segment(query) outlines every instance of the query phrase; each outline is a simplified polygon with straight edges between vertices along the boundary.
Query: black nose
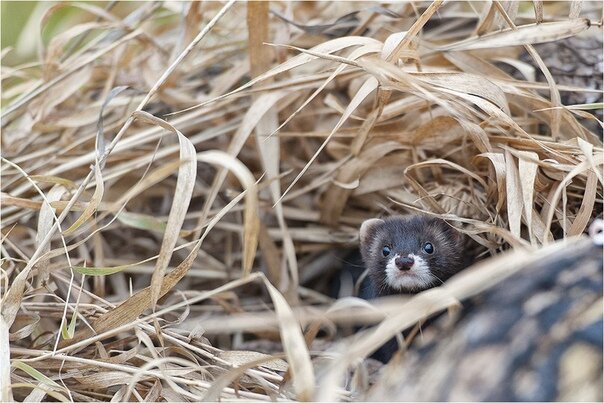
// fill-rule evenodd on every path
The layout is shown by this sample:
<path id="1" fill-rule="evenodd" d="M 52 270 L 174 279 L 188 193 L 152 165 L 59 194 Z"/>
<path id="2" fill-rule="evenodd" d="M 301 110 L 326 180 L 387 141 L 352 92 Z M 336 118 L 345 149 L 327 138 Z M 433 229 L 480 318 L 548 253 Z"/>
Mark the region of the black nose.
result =
<path id="1" fill-rule="evenodd" d="M 410 257 L 397 257 L 395 260 L 395 264 L 399 270 L 408 270 L 412 267 L 414 263 L 414 259 Z"/>

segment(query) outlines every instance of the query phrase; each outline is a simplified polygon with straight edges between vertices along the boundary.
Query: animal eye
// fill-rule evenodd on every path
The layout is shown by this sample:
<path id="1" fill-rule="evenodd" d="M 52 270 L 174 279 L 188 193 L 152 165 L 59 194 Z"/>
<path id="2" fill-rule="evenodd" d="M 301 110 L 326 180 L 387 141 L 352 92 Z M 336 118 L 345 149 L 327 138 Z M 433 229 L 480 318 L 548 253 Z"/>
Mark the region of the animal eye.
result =
<path id="1" fill-rule="evenodd" d="M 388 256 L 391 252 L 391 248 L 388 246 L 384 246 L 382 250 L 383 257 L 384 256 Z"/>
<path id="2" fill-rule="evenodd" d="M 427 253 L 428 254 L 432 254 L 434 252 L 434 248 L 432 244 L 428 242 L 429 243 L 425 243 L 423 247 L 423 251 Z"/>

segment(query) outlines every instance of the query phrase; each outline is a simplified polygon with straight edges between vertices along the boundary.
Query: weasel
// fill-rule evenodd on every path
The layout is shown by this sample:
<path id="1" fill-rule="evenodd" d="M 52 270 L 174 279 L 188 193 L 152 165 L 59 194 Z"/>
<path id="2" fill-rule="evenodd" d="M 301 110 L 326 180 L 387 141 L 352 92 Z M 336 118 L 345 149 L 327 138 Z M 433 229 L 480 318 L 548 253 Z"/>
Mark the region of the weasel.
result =
<path id="1" fill-rule="evenodd" d="M 371 292 L 373 297 L 405 293 L 416 293 L 441 284 L 466 266 L 464 250 L 464 235 L 449 225 L 442 219 L 419 215 L 395 216 L 383 219 L 371 219 L 364 222 L 360 229 L 360 250 L 371 285 Z"/>

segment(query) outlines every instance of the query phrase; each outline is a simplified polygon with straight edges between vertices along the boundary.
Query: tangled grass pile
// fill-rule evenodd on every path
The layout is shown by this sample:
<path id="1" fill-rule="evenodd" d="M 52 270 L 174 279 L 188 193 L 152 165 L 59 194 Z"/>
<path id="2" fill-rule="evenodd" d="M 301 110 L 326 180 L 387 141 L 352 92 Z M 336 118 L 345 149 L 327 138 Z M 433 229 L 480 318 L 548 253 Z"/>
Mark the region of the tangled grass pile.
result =
<path id="1" fill-rule="evenodd" d="M 40 31 L 63 7 L 73 7 L 84 19 L 49 39 L 36 62 L 17 66 L 2 65 L 2 205 L 0 359 L 1 400 L 88 400 L 357 399 L 370 387 L 362 360 L 384 341 L 428 315 L 500 280 L 509 268 L 487 258 L 507 249 L 526 251 L 525 256 L 581 234 L 594 217 L 602 217 L 602 141 L 590 112 L 602 104 L 563 105 L 565 94 L 601 94 L 601 89 L 558 84 L 533 44 L 602 35 L 600 2 L 545 3 L 396 2 L 387 6 L 358 2 L 255 2 L 246 4 L 231 2 L 132 3 L 104 9 L 90 3 L 50 5 L 40 21 Z M 486 259 L 475 276 L 462 278 L 446 293 L 435 292 L 429 308 L 413 297 L 404 322 L 387 324 L 360 340 L 342 330 L 351 324 L 379 324 L 385 314 L 401 311 L 401 303 L 373 304 L 349 298 L 339 300 L 329 291 L 346 252 L 356 247 L 358 226 L 369 217 L 418 211 L 442 217 L 475 239 Z"/>

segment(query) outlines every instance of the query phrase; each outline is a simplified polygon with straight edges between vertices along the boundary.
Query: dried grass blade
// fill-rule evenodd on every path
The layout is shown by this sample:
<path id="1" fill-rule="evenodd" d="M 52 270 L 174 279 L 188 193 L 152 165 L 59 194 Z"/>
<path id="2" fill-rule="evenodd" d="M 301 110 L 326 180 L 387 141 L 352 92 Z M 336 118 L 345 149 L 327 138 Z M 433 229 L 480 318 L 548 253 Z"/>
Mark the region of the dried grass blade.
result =
<path id="1" fill-rule="evenodd" d="M 129 264 L 110 267 L 97 267 L 75 266 L 73 268 L 75 272 L 82 274 L 92 276 L 104 276 L 109 275 L 120 272 L 128 268 L 135 267 L 142 262 L 138 262 L 136 263 Z"/>
<path id="2" fill-rule="evenodd" d="M 543 1 L 541 0 L 533 0 L 533 4 L 535 13 L 535 20 L 537 24 L 542 24 L 544 15 L 543 10 Z"/>
<path id="3" fill-rule="evenodd" d="M 306 345 L 302 331 L 290 307 L 283 296 L 279 292 L 265 277 L 261 277 L 272 299 L 279 322 L 281 338 L 283 346 L 290 368 L 296 393 L 298 399 L 304 401 L 311 401 L 315 385 L 315 376 L 308 349 Z"/>
<path id="4" fill-rule="evenodd" d="M 361 64 L 358 63 L 350 58 L 333 55 L 330 53 L 325 53 L 319 52 L 313 49 L 305 49 L 298 47 L 290 45 L 280 44 L 270 44 L 268 45 L 279 47 L 295 50 L 304 54 L 312 56 L 316 58 L 324 59 L 349 65 L 360 68 Z"/>
<path id="5" fill-rule="evenodd" d="M 23 401 L 23 403 L 37 403 L 42 402 L 42 401 L 47 394 L 47 392 L 50 388 L 42 383 L 40 381 L 36 386 L 31 392 Z"/>
<path id="6" fill-rule="evenodd" d="M 376 96 L 376 102 L 375 109 L 368 115 L 351 144 L 350 148 L 352 156 L 358 156 L 363 148 L 371 130 L 381 116 L 385 106 L 392 95 L 392 91 L 381 89 L 378 85 Z"/>
<path id="7" fill-rule="evenodd" d="M 54 390 L 64 390 L 64 388 L 34 368 L 27 364 L 21 361 L 16 360 L 11 363 L 12 367 L 17 368 L 25 372 L 37 381 L 41 382 L 45 385 L 50 387 Z M 67 398 L 63 401 L 69 401 Z"/>
<path id="8" fill-rule="evenodd" d="M 104 194 L 104 183 L 101 172 L 105 163 L 105 145 L 102 128 L 103 126 L 103 110 L 106 105 L 113 97 L 125 89 L 119 87 L 112 90 L 112 91 L 101 108 L 99 119 L 97 124 L 96 147 L 95 164 L 94 168 L 95 182 L 95 190 L 93 196 L 80 216 L 69 228 L 64 231 L 64 234 L 68 234 L 76 230 L 92 216 L 100 204 Z"/>
<path id="9" fill-rule="evenodd" d="M 151 281 L 151 288 L 152 306 L 154 308 L 161 291 L 163 278 L 170 260 L 184 222 L 190 201 L 192 196 L 196 178 L 197 168 L 195 156 L 196 152 L 195 148 L 189 139 L 170 124 L 143 111 L 136 111 L 133 116 L 146 122 L 158 125 L 168 130 L 177 135 L 179 142 L 179 146 L 180 152 L 179 159 L 182 163 L 178 170 L 177 180 L 174 195 L 163 238 L 155 268 Z"/>
<path id="10" fill-rule="evenodd" d="M 439 9 L 444 1 L 442 0 L 435 0 L 430 4 L 422 14 L 413 24 L 393 50 L 387 55 L 386 60 L 390 62 L 394 61 L 398 58 L 400 53 L 403 49 L 408 48 L 413 39 L 415 39 L 423 27 L 428 21 Z"/>
<path id="11" fill-rule="evenodd" d="M 415 176 L 414 171 L 421 168 L 435 166 L 446 166 L 450 168 L 461 172 L 465 175 L 475 180 L 485 189 L 487 188 L 487 184 L 481 177 L 458 164 L 452 162 L 444 159 L 436 159 L 409 165 L 404 171 L 404 175 L 412 186 L 417 192 L 421 198 L 421 202 L 425 202 L 429 204 L 431 209 L 440 214 L 446 213 L 445 209 L 439 204 L 436 200 L 420 183 Z"/>
<path id="12" fill-rule="evenodd" d="M 487 153 L 492 152 L 492 147 L 488 136 L 483 128 L 477 124 L 466 120 L 459 119 L 455 119 L 458 124 L 462 127 L 469 136 L 476 147 L 481 153 Z"/>
<path id="13" fill-rule="evenodd" d="M 303 53 L 292 58 L 250 81 L 238 88 L 228 93 L 185 109 L 166 115 L 168 116 L 183 113 L 206 105 L 239 93 L 246 89 L 251 87 L 260 82 L 305 64 L 319 57 L 330 58 L 329 54 L 352 46 L 375 45 L 382 46 L 381 42 L 371 38 L 361 37 L 345 37 L 343 38 L 337 38 L 318 45 L 307 51 L 306 50 L 286 45 L 277 45 L 267 44 L 273 46 L 281 46 L 298 50 Z"/>
<path id="14" fill-rule="evenodd" d="M 63 324 L 61 328 L 61 337 L 64 339 L 70 339 L 74 336 L 77 323 L 78 312 L 77 311 L 77 305 L 76 307 L 76 311 L 72 312 L 72 316 L 70 321 L 68 325 L 65 321 Z"/>
<path id="15" fill-rule="evenodd" d="M 340 64 L 320 86 L 282 123 L 271 133 L 270 137 L 280 130 L 302 111 L 308 104 L 320 94 L 325 88 L 330 83 L 347 67 L 347 64 Z M 351 60 L 355 60 L 362 56 L 373 53 L 379 52 L 379 47 L 365 45 L 358 49 L 356 49 L 350 54 L 349 59 Z"/>
<path id="16" fill-rule="evenodd" d="M 432 159 L 434 160 L 425 161 L 414 164 L 409 166 L 406 170 L 411 170 L 425 167 L 442 165 L 440 166 L 447 166 L 451 168 L 459 171 L 475 180 L 484 188 L 488 187 L 487 186 L 486 182 L 478 175 L 472 172 L 460 165 L 450 161 L 443 159 Z"/>
<path id="17" fill-rule="evenodd" d="M 63 235 L 68 235 L 77 229 L 89 219 L 96 211 L 102 200 L 104 193 L 104 182 L 101 171 L 100 166 L 98 158 L 94 168 L 95 182 L 95 190 L 91 199 L 87 204 L 86 207 L 80 216 L 70 227 L 63 231 Z"/>
<path id="18" fill-rule="evenodd" d="M 336 178 L 325 194 L 324 201 L 321 211 L 321 221 L 328 225 L 333 226 L 337 224 L 351 194 L 354 188 L 344 188 L 335 183 L 347 183 L 359 180 L 364 174 L 369 169 L 380 159 L 390 153 L 404 148 L 400 143 L 389 141 L 375 146 L 363 151 L 359 156 L 350 160 L 343 165 L 339 170 Z"/>
<path id="19" fill-rule="evenodd" d="M 581 138 L 577 138 L 577 142 L 579 147 L 583 153 L 586 159 L 590 164 L 600 183 L 604 184 L 603 174 L 601 169 L 598 169 L 594 160 L 594 146 Z M 599 151 L 598 154 L 602 155 L 602 151 Z"/>
<path id="20" fill-rule="evenodd" d="M 35 390 L 40 390 L 46 395 L 50 396 L 58 401 L 65 402 L 73 402 L 73 399 L 71 400 L 59 393 L 54 391 L 49 387 L 43 384 L 38 383 L 37 385 L 30 383 L 16 382 L 11 385 L 12 389 L 29 388 Z M 37 396 L 37 394 L 33 396 Z"/>
<path id="21" fill-rule="evenodd" d="M 483 10 L 475 30 L 474 35 L 481 36 L 490 31 L 494 23 L 496 15 L 496 10 L 495 6 L 491 3 L 485 3 Z"/>
<path id="22" fill-rule="evenodd" d="M 510 115 L 508 103 L 504 92 L 501 87 L 489 80 L 481 76 L 473 74 L 452 72 L 453 73 L 413 73 L 412 75 L 422 81 L 438 86 L 463 93 L 475 95 L 489 101 L 494 104 L 507 115 Z"/>
<path id="23" fill-rule="evenodd" d="M 52 184 L 61 185 L 68 189 L 73 189 L 77 187 L 76 183 L 68 179 L 56 176 L 40 175 L 30 175 L 31 179 L 37 182 L 44 183 L 48 183 Z"/>
<path id="24" fill-rule="evenodd" d="M 524 43 L 524 47 L 538 65 L 545 77 L 549 87 L 552 104 L 556 107 L 561 105 L 560 95 L 555 81 L 552 75 L 542 59 L 531 44 L 527 43 Z M 560 133 L 561 111 L 557 109 L 553 109 L 551 116 L 551 125 L 552 136 L 556 139 L 560 137 Z M 513 32 L 518 32 L 519 28 L 518 29 L 502 5 L 498 2 L 493 3 L 498 9 L 505 20 Z M 570 121 L 574 125 L 574 129 L 582 136 L 584 135 L 583 131 L 581 130 L 576 121 Z M 587 27 L 588 29 L 590 25 L 590 20 L 585 20 Z M 538 24 L 542 28 L 544 24 Z M 559 40 L 564 38 L 555 38 Z"/>
<path id="25" fill-rule="evenodd" d="M 592 216 L 597 194 L 597 178 L 593 169 L 587 170 L 587 180 L 585 186 L 585 192 L 578 212 L 568 232 L 569 237 L 570 236 L 578 235 L 584 232 Z"/>
<path id="26" fill-rule="evenodd" d="M 279 114 L 277 109 L 269 109 L 258 122 L 255 129 L 256 144 L 260 153 L 261 162 L 270 183 L 269 190 L 273 203 L 277 201 L 281 193 L 281 182 L 273 179 L 279 177 L 281 140 L 273 135 L 291 119 L 296 112 L 279 127 Z M 270 69 L 274 54 L 273 50 L 263 44 L 269 41 L 269 2 L 249 2 L 248 7 L 248 13 L 247 26 L 249 39 L 248 43 L 250 63 L 250 70 L 254 80 Z M 280 252 L 263 225 L 258 222 L 258 243 L 267 266 L 269 279 L 275 284 L 283 284 Z M 283 212 L 283 208 L 280 203 L 275 206 L 275 213 L 279 226 L 290 273 L 291 281 L 287 282 L 295 289 L 298 285 L 298 269 L 294 245 Z M 271 84 L 274 77 L 265 78 L 266 84 Z M 270 137 L 263 138 L 266 133 L 271 133 Z M 262 97 L 255 94 L 253 100 Z M 297 98 L 289 97 L 292 101 Z M 243 244 L 248 246 L 248 241 Z"/>
<path id="27" fill-rule="evenodd" d="M 250 63 L 250 71 L 253 78 L 258 76 L 266 71 L 270 65 L 272 57 L 267 47 L 262 44 L 270 38 L 268 33 L 270 24 L 269 17 L 269 2 L 249 2 L 247 5 L 248 47 Z"/>
<path id="28" fill-rule="evenodd" d="M 475 165 L 480 161 L 485 158 L 490 161 L 494 169 L 497 187 L 497 195 L 496 212 L 500 212 L 506 200 L 506 164 L 505 159 L 503 155 L 499 153 L 483 153 L 474 157 L 473 162 Z"/>
<path id="29" fill-rule="evenodd" d="M 97 155 L 104 155 L 106 151 L 104 133 L 103 129 L 104 121 L 104 117 L 103 117 L 105 109 L 110 102 L 117 96 L 125 90 L 129 88 L 128 86 L 119 86 L 112 89 L 109 93 L 101 106 L 98 117 L 97 122 L 96 149 Z"/>
<path id="30" fill-rule="evenodd" d="M 579 164 L 578 164 L 562 179 L 550 198 L 550 203 L 545 216 L 545 222 L 546 230 L 550 231 L 553 218 L 560 196 L 572 179 L 576 176 L 592 169 L 591 164 L 585 161 Z M 594 165 L 599 166 L 604 165 L 604 154 L 597 154 L 593 161 Z"/>
<path id="31" fill-rule="evenodd" d="M 10 352 L 11 354 L 9 339 L 9 332 L 10 324 L 5 320 L 4 315 L 0 315 L 0 400 L 4 402 L 14 401 L 13 400 L 11 385 L 11 367 Z"/>
<path id="32" fill-rule="evenodd" d="M 533 217 L 532 217 L 534 202 L 534 187 L 538 165 L 533 161 L 539 161 L 539 157 L 537 153 L 531 152 L 519 151 L 519 162 L 518 166 L 519 176 L 524 208 L 523 209 L 526 224 L 528 228 L 531 244 L 535 245 L 533 225 Z"/>
<path id="33" fill-rule="evenodd" d="M 240 125 L 228 146 L 227 152 L 233 159 L 237 156 L 247 140 L 249 136 L 262 118 L 277 102 L 288 94 L 285 92 L 277 92 L 264 94 L 256 99 L 246 113 Z M 222 166 L 214 178 L 204 205 L 201 217 L 197 222 L 201 225 L 205 221 L 223 183 L 226 178 L 227 169 Z"/>
<path id="34" fill-rule="evenodd" d="M 92 324 L 94 332 L 87 328 L 78 332 L 72 340 L 64 340 L 61 344 L 59 352 L 71 351 L 107 337 L 118 332 L 128 330 L 141 323 L 134 323 L 141 314 L 150 307 L 150 286 L 133 295 L 117 307 L 103 314 L 96 320 Z M 232 200 L 217 216 L 212 219 L 202 237 L 197 242 L 194 248 L 182 263 L 166 276 L 163 289 L 167 292 L 177 284 L 187 272 L 194 260 L 205 237 L 218 221 L 244 197 L 243 193 Z M 184 303 L 164 309 L 143 319 L 149 320 L 155 317 L 185 306 L 208 299 L 212 296 L 253 281 L 259 277 L 262 273 L 254 273 L 245 279 L 234 280 L 226 284 Z"/>
<path id="35" fill-rule="evenodd" d="M 10 206 L 14 206 L 34 210 L 38 210 L 42 208 L 43 203 L 38 201 L 33 201 L 29 199 L 22 198 L 16 197 L 11 196 L 3 192 L 0 192 L 0 201 L 3 207 Z"/>
<path id="36" fill-rule="evenodd" d="M 583 0 L 571 0 L 569 15 L 569 18 L 573 19 L 578 18 L 579 18 L 581 12 Z"/>
<path id="37" fill-rule="evenodd" d="M 155 380 L 152 387 L 151 388 L 145 397 L 144 402 L 156 402 L 158 401 L 162 391 L 162 384 L 160 380 Z"/>
<path id="38" fill-rule="evenodd" d="M 126 212 L 122 212 L 117 216 L 117 220 L 129 227 L 155 232 L 164 233 L 166 229 L 166 223 L 163 221 L 153 216 L 142 214 Z"/>
<path id="39" fill-rule="evenodd" d="M 554 107 L 557 107 L 561 105 L 561 101 L 560 94 L 555 81 L 551 73 L 543 61 L 543 60 L 531 45 L 525 45 L 525 48 L 538 65 L 545 77 L 549 87 L 550 91 L 551 102 Z M 551 113 L 551 123 L 550 123 L 552 135 L 555 139 L 560 138 L 560 125 L 562 113 L 567 113 L 567 111 L 561 110 L 554 108 Z M 576 133 L 582 136 L 584 135 L 582 130 L 577 130 L 577 124 L 574 119 L 570 121 L 574 124 Z M 574 133 L 567 136 L 569 137 L 573 137 Z"/>
<path id="40" fill-rule="evenodd" d="M 62 341 L 59 346 L 60 349 L 79 342 L 90 337 L 95 333 L 99 334 L 134 321 L 146 310 L 152 307 L 155 301 L 152 299 L 151 286 L 140 291 L 130 297 L 117 307 L 101 315 L 99 318 L 92 322 L 94 333 L 89 329 L 85 328 L 77 332 L 72 339 Z M 201 244 L 199 241 L 195 247 L 183 261 L 173 271 L 166 275 L 162 282 L 159 297 L 161 297 L 173 288 L 184 276 L 193 263 Z"/>
<path id="41" fill-rule="evenodd" d="M 45 253 L 49 252 L 51 248 L 50 244 L 42 245 L 42 241 L 51 229 L 54 222 L 57 218 L 55 214 L 55 210 L 50 203 L 43 203 L 40 210 L 38 218 L 38 223 L 36 237 L 36 246 L 37 248 L 41 247 L 41 251 Z M 43 284 L 48 280 L 49 276 L 47 267 L 49 262 L 46 260 L 44 261 L 40 261 L 36 266 L 38 270 L 38 284 Z M 66 190 L 63 186 L 56 185 L 49 191 L 46 197 L 49 202 L 60 200 L 60 199 Z"/>
<path id="42" fill-rule="evenodd" d="M 232 383 L 238 378 L 244 375 L 246 371 L 264 364 L 270 368 L 272 362 L 279 364 L 281 360 L 265 354 L 251 351 L 231 351 L 220 354 L 220 358 L 232 363 L 234 367 L 214 381 L 211 386 L 204 395 L 202 401 L 205 402 L 213 402 L 220 401 L 222 390 Z M 283 362 L 283 365 L 276 365 L 283 372 L 287 367 L 287 363 Z M 260 384 L 262 386 L 261 378 L 257 378 Z M 239 353 L 242 357 L 235 357 Z M 234 362 L 233 358 L 240 362 Z M 248 352 L 248 356 L 244 355 Z"/>
<path id="43" fill-rule="evenodd" d="M 508 223 L 510 230 L 514 236 L 521 238 L 521 218 L 523 209 L 522 208 L 522 191 L 520 185 L 519 173 L 514 160 L 514 156 L 509 151 L 505 150 L 506 188 L 507 211 L 508 219 Z"/>
<path id="44" fill-rule="evenodd" d="M 251 272 L 258 244 L 258 239 L 260 227 L 259 214 L 258 195 L 257 186 L 253 176 L 249 170 L 242 162 L 228 154 L 220 151 L 208 151 L 196 154 L 198 161 L 217 165 L 229 170 L 237 177 L 246 191 L 246 198 L 244 214 L 244 240 L 242 270 L 244 276 L 248 276 Z"/>
<path id="45" fill-rule="evenodd" d="M 572 19 L 568 20 L 538 24 L 533 24 L 521 26 L 516 29 L 508 29 L 465 40 L 451 44 L 437 47 L 438 51 L 447 51 L 470 50 L 494 48 L 543 43 L 558 40 L 574 36 L 586 30 L 590 27 L 590 21 L 587 19 Z"/>
<path id="46" fill-rule="evenodd" d="M 498 29 L 502 29 L 506 24 L 506 18 L 513 22 L 515 21 L 517 16 L 520 2 L 510 1 L 498 1 L 496 6 L 499 10 L 503 9 L 505 12 L 505 14 L 501 13 L 497 15 L 498 23 Z"/>
<path id="47" fill-rule="evenodd" d="M 125 36 L 119 40 L 111 43 L 106 47 L 84 59 L 55 78 L 32 91 L 27 92 L 24 96 L 18 99 L 6 108 L 1 115 L 3 123 L 2 124 L 3 128 L 9 121 L 6 117 L 13 112 L 22 107 L 49 89 L 53 87 L 65 79 L 72 76 L 76 72 L 98 59 L 104 54 L 109 52 L 121 45 L 123 43 L 127 42 L 143 33 L 141 30 L 136 30 Z"/>
<path id="48" fill-rule="evenodd" d="M 178 160 L 166 163 L 152 172 L 130 189 L 118 200 L 110 205 L 98 216 L 101 221 L 109 212 L 114 212 L 119 219 L 122 210 L 128 200 L 169 176 L 183 163 Z M 98 268 L 108 272 L 101 275 L 109 274 L 155 259 L 156 257 L 133 264 L 118 266 L 120 270 L 112 271 L 115 268 Z M 64 250 L 58 251 L 55 249 L 41 256 L 37 261 L 43 261 L 60 255 Z M 84 243 L 95 234 L 96 231 L 79 241 L 68 246 L 64 251 L 70 251 L 78 247 Z M 50 205 L 58 210 L 66 209 L 65 202 L 55 202 Z M 85 268 L 81 267 L 73 267 L 77 270 L 81 269 L 83 274 L 96 275 L 89 271 L 95 269 L 92 267 Z M 71 210 L 84 209 L 84 207 L 77 207 Z M 73 205 L 78 206 L 78 204 Z"/>
<path id="49" fill-rule="evenodd" d="M 109 210 L 113 212 L 119 211 L 121 206 L 129 200 L 155 185 L 174 173 L 180 166 L 183 162 L 179 160 L 175 160 L 170 162 L 167 162 L 148 174 L 139 182 L 134 186 L 127 190 L 125 194 L 112 204 Z"/>
<path id="50" fill-rule="evenodd" d="M 22 298 L 27 282 L 28 277 L 31 271 L 42 251 L 49 241 L 52 234 L 53 228 L 58 228 L 66 213 L 64 212 L 54 223 L 51 228 L 42 240 L 38 240 L 38 245 L 34 253 L 25 266 L 14 279 L 12 283 L 0 301 L 0 314 L 9 327 L 13 324 L 21 304 Z M 39 187 L 30 179 L 28 175 L 21 167 L 9 160 L 0 156 L 0 159 L 18 171 L 20 175 L 27 179 L 42 198 L 47 205 L 49 203 L 45 195 Z"/>
<path id="51" fill-rule="evenodd" d="M 360 104 L 364 100 L 378 87 L 378 82 L 372 77 L 366 80 L 352 99 L 350 103 L 347 107 L 342 116 L 325 140 L 296 177 L 288 187 L 280 198 L 280 202 L 283 198 L 304 174 L 316 159 L 334 135 Z"/>
<path id="52" fill-rule="evenodd" d="M 92 324 L 94 331 L 98 334 L 106 332 L 132 322 L 143 312 L 151 307 L 151 297 L 150 286 L 133 295 L 117 307 L 103 314 L 96 320 Z M 236 205 L 248 193 L 245 191 L 234 198 L 211 219 L 201 237 L 196 243 L 192 250 L 182 263 L 177 266 L 174 270 L 167 274 L 162 283 L 162 288 L 160 293 L 160 297 L 172 289 L 184 276 L 192 265 L 203 242 L 207 235 L 220 219 Z M 64 340 L 59 347 L 63 349 L 73 344 L 77 345 L 83 340 L 92 336 L 93 332 L 86 328 L 78 332 L 72 340 Z M 231 288 L 240 284 L 235 281 L 214 290 L 215 293 Z M 250 281 L 254 279 L 253 275 L 246 280 Z"/>

